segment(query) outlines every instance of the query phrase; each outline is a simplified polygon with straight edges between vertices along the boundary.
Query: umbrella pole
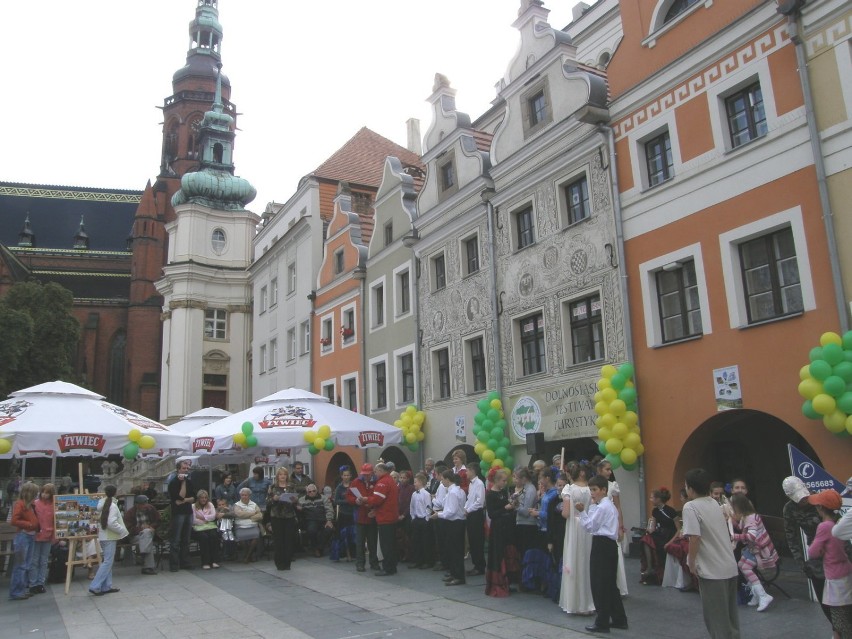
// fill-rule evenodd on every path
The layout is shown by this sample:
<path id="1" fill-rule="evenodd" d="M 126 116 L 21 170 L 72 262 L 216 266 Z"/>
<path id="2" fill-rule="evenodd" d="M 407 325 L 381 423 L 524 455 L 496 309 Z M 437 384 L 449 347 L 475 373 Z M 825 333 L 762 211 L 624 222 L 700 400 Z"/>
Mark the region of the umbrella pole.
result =
<path id="1" fill-rule="evenodd" d="M 86 494 L 87 491 L 84 488 L 84 484 L 83 463 L 79 461 L 78 466 L 78 477 L 79 483 L 78 494 Z"/>
<path id="2" fill-rule="evenodd" d="M 21 474 L 21 483 L 23 484 L 26 480 L 26 457 L 22 457 Z"/>
<path id="3" fill-rule="evenodd" d="M 52 455 L 51 460 L 51 483 L 55 484 L 56 476 L 56 466 L 57 464 L 56 455 Z"/>

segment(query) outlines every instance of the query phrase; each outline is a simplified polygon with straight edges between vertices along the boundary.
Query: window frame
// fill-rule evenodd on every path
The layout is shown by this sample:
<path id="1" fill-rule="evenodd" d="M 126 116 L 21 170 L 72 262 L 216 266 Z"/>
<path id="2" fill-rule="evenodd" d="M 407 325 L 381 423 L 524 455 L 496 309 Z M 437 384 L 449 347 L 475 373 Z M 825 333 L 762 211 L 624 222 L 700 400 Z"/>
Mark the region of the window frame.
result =
<path id="1" fill-rule="evenodd" d="M 485 334 L 481 332 L 468 337 L 464 340 L 465 358 L 465 381 L 468 394 L 476 394 L 484 392 L 488 387 L 488 373 L 487 356 L 485 338 Z M 481 360 L 481 385 L 477 385 L 477 362 Z M 473 347 L 474 343 L 479 343 L 481 350 L 479 357 L 475 355 Z"/>
<path id="2" fill-rule="evenodd" d="M 271 279 L 270 286 L 270 309 L 276 307 L 278 303 L 278 277 Z"/>
<path id="3" fill-rule="evenodd" d="M 311 353 L 311 324 L 310 320 L 305 320 L 300 325 L 300 340 L 302 343 L 302 349 L 300 355 L 305 355 Z"/>
<path id="4" fill-rule="evenodd" d="M 294 326 L 288 328 L 286 336 L 287 338 L 287 361 L 290 362 L 295 360 L 297 356 L 297 349 L 298 351 L 296 332 L 296 327 Z"/>
<path id="5" fill-rule="evenodd" d="M 386 247 L 392 244 L 394 239 L 393 234 L 393 219 L 384 224 L 383 228 L 384 240 L 384 246 Z"/>
<path id="6" fill-rule="evenodd" d="M 338 400 L 336 388 L 336 380 L 332 379 L 328 380 L 324 380 L 321 384 L 321 394 L 328 399 L 330 403 L 338 405 Z"/>
<path id="7" fill-rule="evenodd" d="M 267 344 L 263 344 L 259 346 L 258 363 L 258 373 L 261 375 L 266 374 L 267 370 Z"/>
<path id="8" fill-rule="evenodd" d="M 358 374 L 356 372 L 341 376 L 340 380 L 342 389 L 341 402 L 345 397 L 346 403 L 345 407 L 342 403 L 340 405 L 354 412 L 358 412 L 359 396 L 360 391 L 359 386 Z M 355 402 L 353 407 L 352 400 L 354 394 Z"/>
<path id="9" fill-rule="evenodd" d="M 701 323 L 701 316 L 700 295 L 698 299 L 698 309 L 688 309 L 690 291 L 694 290 L 697 296 L 699 291 L 695 259 L 686 259 L 668 264 L 654 272 L 658 310 L 659 326 L 663 345 L 703 336 L 703 324 L 699 325 L 699 330 L 690 332 L 690 314 L 697 312 L 699 323 Z M 665 315 L 664 296 L 676 294 L 678 300 L 679 312 L 675 314 Z M 663 293 L 661 279 L 666 274 L 677 277 L 676 290 Z M 680 317 L 680 335 L 667 337 L 667 322 L 677 317 Z M 685 279 L 687 265 L 691 265 L 693 282 L 691 285 Z"/>
<path id="10" fill-rule="evenodd" d="M 343 248 L 338 248 L 333 253 L 333 273 L 335 276 L 340 275 L 345 271 L 345 256 Z"/>
<path id="11" fill-rule="evenodd" d="M 436 160 L 437 180 L 437 188 L 439 201 L 442 201 L 448 197 L 458 192 L 459 188 L 459 183 L 458 166 L 455 159 L 455 155 L 453 151 L 448 151 Z"/>
<path id="12" fill-rule="evenodd" d="M 210 341 L 228 341 L 228 314 L 227 310 L 219 308 L 207 308 L 205 310 L 203 331 L 204 339 Z M 212 322 L 210 334 L 208 334 L 208 322 Z M 213 317 L 207 317 L 209 313 L 213 313 Z M 216 336 L 221 330 L 222 336 Z M 222 315 L 221 319 L 219 316 L 220 312 Z M 218 326 L 221 322 L 221 328 Z"/>
<path id="13" fill-rule="evenodd" d="M 795 243 L 790 226 L 781 228 L 739 243 L 738 247 L 740 255 L 740 269 L 743 280 L 743 288 L 746 301 L 746 308 L 749 324 L 752 325 L 801 314 L 803 309 L 787 310 L 783 309 L 787 302 L 785 291 L 797 286 L 801 302 L 801 279 L 798 272 L 798 257 L 795 253 Z M 750 269 L 746 268 L 745 247 L 758 244 L 762 245 L 767 255 L 767 260 L 765 264 L 757 264 Z M 767 290 L 752 292 L 750 288 L 748 274 L 757 270 L 764 267 L 769 275 L 769 286 Z M 751 301 L 767 293 L 771 295 L 773 311 L 771 316 L 754 317 Z M 797 281 L 792 284 L 785 284 L 780 281 L 779 271 L 783 271 L 783 262 L 795 259 Z M 792 256 L 785 256 L 778 254 L 779 248 L 778 238 L 783 234 L 788 235 L 794 252 Z"/>
<path id="14" fill-rule="evenodd" d="M 536 134 L 549 125 L 553 120 L 553 104 L 549 87 L 549 82 L 546 75 L 535 80 L 520 96 L 521 115 L 524 140 Z M 544 102 L 544 111 L 543 116 L 539 119 L 533 119 L 533 111 L 534 101 L 540 94 Z"/>
<path id="15" fill-rule="evenodd" d="M 515 208 L 511 213 L 511 226 L 514 243 L 515 251 L 520 251 L 536 244 L 536 231 L 535 233 L 536 221 L 534 204 L 530 201 L 521 206 Z M 522 219 L 529 216 L 529 228 L 522 226 Z M 527 232 L 530 236 L 529 241 L 522 244 L 522 238 Z"/>
<path id="16" fill-rule="evenodd" d="M 395 371 L 399 374 L 395 375 L 396 385 L 396 402 L 397 406 L 405 405 L 415 403 L 416 399 L 417 380 L 418 374 L 414 349 L 410 346 L 395 350 L 394 352 Z M 410 399 L 407 393 L 408 386 L 406 382 L 410 374 L 410 388 L 411 392 Z M 405 364 L 406 358 L 410 358 L 410 369 Z"/>
<path id="17" fill-rule="evenodd" d="M 562 181 L 559 185 L 560 203 L 563 207 L 562 218 L 564 229 L 592 218 L 592 200 L 587 171 L 583 170 Z M 583 210 L 584 215 L 575 219 L 574 214 L 574 208 L 569 193 L 572 187 L 580 183 L 585 183 L 585 197 L 580 204 Z"/>
<path id="18" fill-rule="evenodd" d="M 524 378 L 547 373 L 547 347 L 546 324 L 544 320 L 544 310 L 540 308 L 526 313 L 513 321 L 514 327 L 514 335 L 516 339 L 516 374 L 520 377 Z M 535 359 L 541 366 L 540 370 L 527 370 L 527 358 L 524 352 L 524 344 L 536 342 L 536 350 Z M 528 337 L 524 336 L 523 323 L 527 320 L 533 320 L 539 318 L 534 324 L 534 334 Z M 537 340 L 536 335 L 541 335 Z M 539 326 L 540 322 L 544 326 Z"/>
<path id="19" fill-rule="evenodd" d="M 320 332 L 319 336 L 320 342 L 320 356 L 325 355 L 334 351 L 335 347 L 335 328 L 334 313 L 332 312 L 325 315 L 320 318 Z M 323 344 L 323 340 L 328 340 L 328 344 Z"/>
<path id="20" fill-rule="evenodd" d="M 293 261 L 288 264 L 287 269 L 287 276 L 288 288 L 287 292 L 288 296 L 296 293 L 297 287 L 297 265 L 295 261 Z"/>
<path id="21" fill-rule="evenodd" d="M 413 295 L 412 286 L 412 269 L 410 263 L 405 263 L 393 269 L 394 287 L 393 291 L 394 299 L 394 322 L 398 321 L 411 315 L 412 313 L 412 299 Z M 404 276 L 408 280 L 407 285 L 404 286 L 402 280 Z"/>
<path id="22" fill-rule="evenodd" d="M 432 389 L 433 401 L 440 401 L 447 400 L 452 398 L 452 378 L 451 369 L 450 344 L 444 344 L 431 349 L 432 373 L 433 386 Z M 445 362 L 441 360 L 445 358 Z"/>
<path id="23" fill-rule="evenodd" d="M 260 288 L 259 295 L 259 315 L 266 313 L 268 306 L 268 292 L 267 285 L 265 285 Z"/>
<path id="24" fill-rule="evenodd" d="M 390 408 L 388 379 L 390 372 L 387 353 L 370 360 L 370 407 L 371 413 L 385 412 Z M 384 370 L 384 376 L 381 382 L 378 374 L 381 366 Z M 384 403 L 381 402 L 383 397 Z"/>
<path id="25" fill-rule="evenodd" d="M 278 343 L 277 338 L 271 338 L 269 344 L 269 364 L 268 369 L 271 373 L 271 371 L 277 370 L 278 364 Z"/>
<path id="26" fill-rule="evenodd" d="M 565 334 L 569 337 L 567 347 L 570 354 L 566 359 L 571 365 L 578 366 L 590 364 L 602 361 L 606 356 L 605 313 L 605 309 L 600 291 L 594 291 L 578 297 L 574 297 L 563 302 L 564 311 L 567 318 Z M 599 343 L 600 352 L 598 357 L 583 360 L 579 359 L 577 335 L 581 331 L 587 332 L 588 343 L 592 345 L 592 352 L 594 352 L 594 344 Z M 573 310 L 577 305 L 585 303 L 587 307 L 587 316 L 583 319 L 575 319 Z M 594 337 L 596 325 L 600 333 L 600 339 L 598 343 Z M 595 300 L 599 306 L 598 315 L 594 315 L 594 308 Z"/>
<path id="27" fill-rule="evenodd" d="M 675 165 L 672 141 L 668 128 L 664 129 L 644 139 L 642 143 L 646 181 L 645 185 L 647 189 L 651 189 L 670 181 L 675 177 L 674 167 Z M 649 145 L 660 141 L 664 138 L 668 145 L 663 155 L 667 156 L 671 163 L 661 165 L 662 172 L 665 176 L 660 180 L 652 183 L 651 158 L 649 155 Z"/>
<path id="28" fill-rule="evenodd" d="M 462 277 L 467 277 L 478 273 L 481 269 L 481 257 L 479 235 L 478 231 L 461 238 L 459 245 L 460 254 L 465 257 L 461 260 L 462 273 Z M 472 261 L 470 249 L 472 245 L 475 249 L 475 255 Z M 475 268 L 471 268 L 471 262 L 475 262 Z"/>
<path id="29" fill-rule="evenodd" d="M 340 307 L 341 344 L 344 348 L 357 343 L 358 334 L 357 317 L 357 310 L 355 302 Z M 347 337 L 343 335 L 343 331 L 349 329 L 353 332 Z"/>
<path id="30" fill-rule="evenodd" d="M 440 251 L 430 256 L 429 260 L 430 270 L 431 292 L 437 292 L 446 289 L 448 281 L 447 275 L 446 252 Z"/>

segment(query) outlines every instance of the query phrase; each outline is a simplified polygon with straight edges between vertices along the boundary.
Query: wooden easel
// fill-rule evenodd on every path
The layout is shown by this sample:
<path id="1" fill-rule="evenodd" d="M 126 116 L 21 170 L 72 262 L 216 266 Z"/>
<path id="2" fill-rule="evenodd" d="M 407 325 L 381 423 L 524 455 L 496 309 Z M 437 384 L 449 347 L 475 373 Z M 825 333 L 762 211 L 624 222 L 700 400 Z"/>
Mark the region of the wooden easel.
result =
<path id="1" fill-rule="evenodd" d="M 76 536 L 68 537 L 68 555 L 65 585 L 65 595 L 69 593 L 74 570 L 76 566 L 85 566 L 90 567 L 94 564 L 100 565 L 102 559 L 100 546 L 96 542 L 96 554 L 94 558 L 87 557 L 85 551 L 85 542 L 92 540 L 97 540 L 97 535 L 82 535 Z M 74 493 L 80 495 L 89 493 L 84 489 L 83 473 L 83 465 L 81 462 L 78 466 L 78 488 Z M 82 547 L 81 559 L 77 559 L 77 550 Z M 84 542 L 81 547 L 81 542 Z"/>

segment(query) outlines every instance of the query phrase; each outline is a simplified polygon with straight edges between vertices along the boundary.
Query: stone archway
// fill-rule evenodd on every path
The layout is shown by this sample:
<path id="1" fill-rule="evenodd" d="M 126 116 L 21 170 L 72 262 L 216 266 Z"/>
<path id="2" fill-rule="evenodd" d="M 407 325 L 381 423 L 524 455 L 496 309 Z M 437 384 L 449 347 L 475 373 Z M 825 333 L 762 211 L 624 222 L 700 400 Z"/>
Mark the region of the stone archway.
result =
<path id="1" fill-rule="evenodd" d="M 353 477 L 357 476 L 359 470 L 350 456 L 346 452 L 338 451 L 329 459 L 324 476 L 324 484 L 334 488 L 340 483 L 341 467 L 348 466 L 352 471 Z"/>
<path id="2" fill-rule="evenodd" d="M 799 433 L 784 421 L 767 413 L 755 410 L 741 409 L 717 413 L 698 426 L 683 445 L 675 465 L 674 473 L 675 481 L 680 483 L 688 469 L 699 467 L 706 468 L 717 481 L 727 482 L 736 477 L 744 478 L 749 486 L 749 494 L 759 513 L 780 516 L 786 498 L 781 488 L 781 481 L 791 474 L 786 444 L 791 444 L 819 463 L 819 458 L 813 449 Z"/>
<path id="3" fill-rule="evenodd" d="M 477 455 L 473 446 L 467 444 L 463 444 L 454 445 L 451 449 L 450 448 L 443 459 L 449 468 L 453 469 L 452 452 L 458 449 L 464 450 L 468 462 L 479 462 L 480 460 L 479 456 Z"/>
<path id="4" fill-rule="evenodd" d="M 391 462 L 394 464 L 396 471 L 406 470 L 411 471 L 412 469 L 409 459 L 401 449 L 395 446 L 389 446 L 388 448 L 384 449 L 379 457 L 386 462 Z"/>

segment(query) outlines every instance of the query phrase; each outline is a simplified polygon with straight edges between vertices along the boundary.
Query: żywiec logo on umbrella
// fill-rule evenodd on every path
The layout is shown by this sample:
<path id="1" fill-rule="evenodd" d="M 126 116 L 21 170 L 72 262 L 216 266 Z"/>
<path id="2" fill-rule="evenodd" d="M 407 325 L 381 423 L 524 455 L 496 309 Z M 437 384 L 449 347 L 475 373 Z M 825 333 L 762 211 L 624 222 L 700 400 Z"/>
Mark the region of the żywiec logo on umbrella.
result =
<path id="1" fill-rule="evenodd" d="M 32 403 L 25 400 L 8 400 L 10 401 L 0 403 L 0 427 L 13 421 L 19 416 L 29 407 L 33 405 Z"/>
<path id="2" fill-rule="evenodd" d="M 67 453 L 71 451 L 90 451 L 100 453 L 103 451 L 106 441 L 104 437 L 98 434 L 84 433 L 75 433 L 69 434 L 61 435 L 57 442 L 62 453 Z"/>
<path id="3" fill-rule="evenodd" d="M 145 429 L 164 431 L 169 431 L 166 427 L 143 416 L 118 406 L 107 403 L 102 403 L 102 407 L 112 412 L 134 425 L 140 428 Z"/>
<path id="4" fill-rule="evenodd" d="M 212 452 L 214 445 L 214 437 L 200 437 L 193 440 L 192 445 L 192 449 L 193 453 L 197 452 L 202 451 Z"/>
<path id="5" fill-rule="evenodd" d="M 317 423 L 309 410 L 303 407 L 290 405 L 278 408 L 269 413 L 267 413 L 259 423 L 260 427 L 264 429 L 275 428 L 294 428 L 298 427 L 307 428 L 311 428 Z"/>
<path id="6" fill-rule="evenodd" d="M 384 434 L 378 431 L 363 431 L 358 434 L 359 445 L 363 448 L 372 446 L 376 446 L 380 447 L 384 445 Z"/>

